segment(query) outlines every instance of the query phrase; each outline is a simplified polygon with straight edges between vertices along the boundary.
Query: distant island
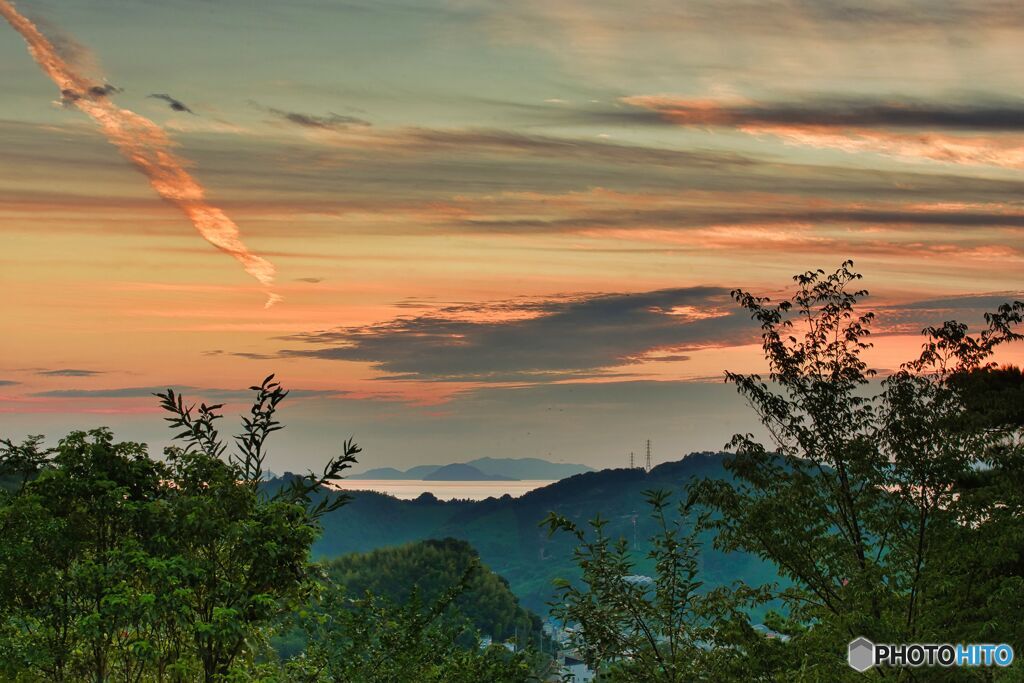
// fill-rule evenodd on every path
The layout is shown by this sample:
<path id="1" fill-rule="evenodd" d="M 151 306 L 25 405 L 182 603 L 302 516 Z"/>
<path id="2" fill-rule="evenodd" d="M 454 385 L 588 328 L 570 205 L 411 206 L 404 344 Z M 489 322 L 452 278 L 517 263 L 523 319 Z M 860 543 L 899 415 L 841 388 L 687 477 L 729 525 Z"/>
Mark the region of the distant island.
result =
<path id="1" fill-rule="evenodd" d="M 518 480 L 518 478 L 497 474 L 487 474 L 472 465 L 459 463 L 446 465 L 422 477 L 423 481 L 505 481 Z"/>
<path id="2" fill-rule="evenodd" d="M 347 478 L 357 480 L 412 480 L 435 481 L 505 481 L 528 480 L 559 480 L 582 473 L 594 471 L 593 468 L 580 464 L 553 463 L 539 458 L 497 458 L 483 457 L 463 463 L 454 463 L 446 465 L 419 465 L 404 471 L 390 467 L 374 468 L 358 474 L 351 475 Z"/>

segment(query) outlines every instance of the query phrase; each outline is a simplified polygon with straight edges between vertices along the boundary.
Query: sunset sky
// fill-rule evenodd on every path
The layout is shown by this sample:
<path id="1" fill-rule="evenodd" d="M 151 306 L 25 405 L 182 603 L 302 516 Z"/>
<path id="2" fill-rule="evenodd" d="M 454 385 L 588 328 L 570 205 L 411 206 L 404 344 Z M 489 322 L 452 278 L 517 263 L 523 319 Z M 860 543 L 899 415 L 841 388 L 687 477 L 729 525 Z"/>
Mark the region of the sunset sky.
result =
<path id="1" fill-rule="evenodd" d="M 755 430 L 756 418 L 721 379 L 724 370 L 759 370 L 758 328 L 729 299 L 736 286 L 778 297 L 795 273 L 854 259 L 879 318 L 870 362 L 884 372 L 915 354 L 921 328 L 953 317 L 978 325 L 984 311 L 1024 295 L 1024 10 L 1020 2 L 827 1 L 395 0 L 254 0 L 0 0 L 0 315 L 0 438 L 42 433 L 56 439 L 71 429 L 103 425 L 159 448 L 167 439 L 152 391 L 176 386 L 188 397 L 228 403 L 224 429 L 231 434 L 248 386 L 273 371 L 292 391 L 268 465 L 276 471 L 314 466 L 354 434 L 366 467 L 530 456 L 618 467 L 650 437 L 657 461 L 723 445 L 733 432 Z"/>

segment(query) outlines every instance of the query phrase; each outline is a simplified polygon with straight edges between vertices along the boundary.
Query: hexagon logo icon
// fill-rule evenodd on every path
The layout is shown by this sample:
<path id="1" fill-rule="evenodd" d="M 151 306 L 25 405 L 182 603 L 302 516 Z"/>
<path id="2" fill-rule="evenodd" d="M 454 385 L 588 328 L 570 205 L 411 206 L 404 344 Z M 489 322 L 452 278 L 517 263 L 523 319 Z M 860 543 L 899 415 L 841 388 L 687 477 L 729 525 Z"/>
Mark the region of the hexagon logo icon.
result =
<path id="1" fill-rule="evenodd" d="M 871 668 L 874 664 L 874 644 L 870 641 L 863 637 L 859 637 L 849 643 L 848 652 L 848 663 L 850 667 L 859 672 L 864 672 Z"/>

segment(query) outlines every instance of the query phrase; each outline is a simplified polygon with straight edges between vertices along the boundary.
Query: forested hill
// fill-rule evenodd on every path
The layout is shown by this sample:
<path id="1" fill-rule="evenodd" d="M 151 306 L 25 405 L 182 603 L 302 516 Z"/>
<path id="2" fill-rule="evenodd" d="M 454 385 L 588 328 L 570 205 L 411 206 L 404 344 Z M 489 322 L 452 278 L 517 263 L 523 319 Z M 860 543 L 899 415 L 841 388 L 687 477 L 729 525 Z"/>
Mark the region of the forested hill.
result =
<path id="1" fill-rule="evenodd" d="M 352 502 L 323 519 L 323 534 L 314 546 L 314 555 L 324 559 L 427 539 L 456 538 L 466 540 L 479 552 L 483 562 L 506 579 L 525 606 L 542 614 L 546 612 L 554 578 L 574 578 L 576 571 L 572 561 L 573 543 L 565 534 L 551 538 L 538 525 L 552 510 L 582 523 L 599 514 L 609 521 L 608 533 L 636 540 L 639 573 L 653 574 L 653 568 L 645 565 L 646 539 L 655 532 L 641 493 L 649 489 L 668 489 L 683 497 L 685 484 L 694 477 L 726 477 L 722 453 L 694 453 L 677 462 L 664 463 L 647 472 L 641 469 L 615 469 L 580 474 L 514 498 L 443 502 L 428 494 L 410 502 L 371 492 L 356 492 Z M 709 538 L 703 558 L 704 581 L 711 585 L 729 584 L 740 578 L 757 583 L 775 579 L 773 570 L 757 558 L 742 554 L 725 555 L 711 549 Z"/>
<path id="2" fill-rule="evenodd" d="M 366 591 L 402 604 L 409 602 L 415 585 L 420 600 L 426 605 L 432 604 L 461 579 L 465 571 L 479 555 L 467 542 L 451 538 L 431 540 L 375 550 L 368 553 L 349 554 L 325 563 L 327 571 L 336 583 L 344 586 L 349 596 L 357 597 Z M 484 566 L 472 576 L 465 592 L 456 600 L 456 606 L 482 634 L 492 636 L 496 641 L 508 639 L 519 633 L 524 639 L 529 634 L 539 638 L 541 622 L 540 617 L 520 607 L 506 580 Z"/>

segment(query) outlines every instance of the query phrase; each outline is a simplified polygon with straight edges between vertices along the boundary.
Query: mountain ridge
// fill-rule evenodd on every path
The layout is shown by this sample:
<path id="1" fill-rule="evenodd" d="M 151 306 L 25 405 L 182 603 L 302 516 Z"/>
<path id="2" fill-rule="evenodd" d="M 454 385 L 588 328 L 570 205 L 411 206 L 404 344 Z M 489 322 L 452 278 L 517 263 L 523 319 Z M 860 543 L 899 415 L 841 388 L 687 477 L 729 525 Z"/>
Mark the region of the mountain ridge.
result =
<path id="1" fill-rule="evenodd" d="M 498 474 L 487 474 L 472 465 L 459 463 L 446 465 L 424 476 L 422 481 L 518 481 L 514 478 Z"/>
<path id="2" fill-rule="evenodd" d="M 450 463 L 446 465 L 418 465 L 403 471 L 393 467 L 372 468 L 360 473 L 349 475 L 348 480 L 454 480 L 446 475 L 443 479 L 436 479 L 432 476 L 440 470 L 457 465 L 465 465 L 479 470 L 482 476 L 470 476 L 461 480 L 471 481 L 502 480 L 523 480 L 556 481 L 582 473 L 596 471 L 592 468 L 583 464 L 557 463 L 539 458 L 500 458 L 482 457 L 462 463 Z"/>

